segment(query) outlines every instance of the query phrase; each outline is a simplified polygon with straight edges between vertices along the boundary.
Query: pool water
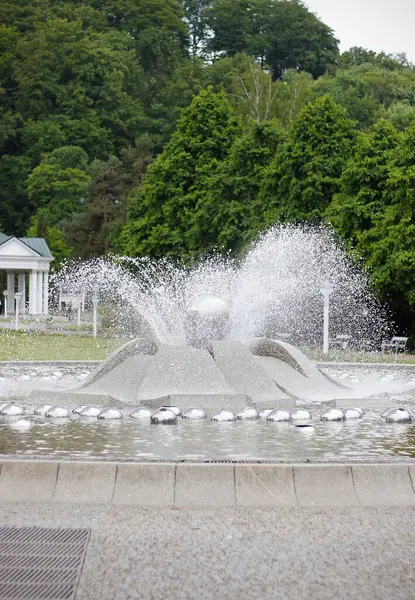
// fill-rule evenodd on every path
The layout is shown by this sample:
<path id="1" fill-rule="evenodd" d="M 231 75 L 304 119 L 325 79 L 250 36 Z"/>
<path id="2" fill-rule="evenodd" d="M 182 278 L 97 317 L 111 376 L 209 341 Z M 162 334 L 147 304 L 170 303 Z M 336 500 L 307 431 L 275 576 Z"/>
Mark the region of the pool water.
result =
<path id="1" fill-rule="evenodd" d="M 343 368 L 337 367 L 326 370 L 329 375 L 354 387 L 357 397 L 339 405 L 343 408 L 350 406 L 362 406 L 366 412 L 362 419 L 337 423 L 319 421 L 324 407 L 316 407 L 311 411 L 313 428 L 300 428 L 290 423 L 276 423 L 259 420 L 218 423 L 208 420 L 200 421 L 179 420 L 175 425 L 155 425 L 129 418 L 130 409 L 124 413 L 125 418 L 118 421 L 105 421 L 74 416 L 69 419 L 51 419 L 29 414 L 33 407 L 28 406 L 26 417 L 0 417 L 0 456 L 65 458 L 69 459 L 147 461 L 163 460 L 182 461 L 217 461 L 330 462 L 415 460 L 415 422 L 406 425 L 385 423 L 380 414 L 386 406 L 405 406 L 415 415 L 415 372 L 409 368 L 396 370 L 376 367 Z"/>

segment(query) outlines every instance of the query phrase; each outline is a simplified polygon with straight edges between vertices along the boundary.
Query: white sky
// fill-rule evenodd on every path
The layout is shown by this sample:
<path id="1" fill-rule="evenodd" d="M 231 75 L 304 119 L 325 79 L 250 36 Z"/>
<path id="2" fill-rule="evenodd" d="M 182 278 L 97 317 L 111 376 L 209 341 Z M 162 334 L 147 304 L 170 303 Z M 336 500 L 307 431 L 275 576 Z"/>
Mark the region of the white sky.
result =
<path id="1" fill-rule="evenodd" d="M 379 52 L 383 50 L 387 53 L 398 53 L 405 52 L 410 62 L 415 63 L 415 0 L 303 0 L 309 9 L 318 15 L 322 21 L 334 30 L 336 36 L 340 41 L 341 52 L 353 46 L 359 46 Z"/>

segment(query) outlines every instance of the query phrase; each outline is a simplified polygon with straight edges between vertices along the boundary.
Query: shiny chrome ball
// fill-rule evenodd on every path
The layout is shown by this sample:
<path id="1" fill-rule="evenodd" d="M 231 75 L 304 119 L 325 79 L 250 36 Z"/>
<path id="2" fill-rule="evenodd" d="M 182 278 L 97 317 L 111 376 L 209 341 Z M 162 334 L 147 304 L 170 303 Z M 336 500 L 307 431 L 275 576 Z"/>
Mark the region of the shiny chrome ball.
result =
<path id="1" fill-rule="evenodd" d="M 109 420 L 122 419 L 123 415 L 122 414 L 118 409 L 109 407 L 107 408 L 102 409 L 98 415 L 98 419 Z"/>
<path id="2" fill-rule="evenodd" d="M 33 414 L 38 415 L 45 415 L 50 409 L 53 405 L 49 403 L 44 403 L 39 405 L 34 409 Z"/>
<path id="3" fill-rule="evenodd" d="M 72 412 L 74 414 L 79 415 L 82 411 L 83 409 L 87 407 L 87 405 L 79 405 L 73 409 Z"/>
<path id="4" fill-rule="evenodd" d="M 291 419 L 294 421 L 309 420 L 313 419 L 312 418 L 311 412 L 306 409 L 298 408 L 291 411 Z"/>
<path id="5" fill-rule="evenodd" d="M 274 422 L 291 422 L 292 418 L 290 412 L 286 410 L 280 409 L 276 409 L 272 411 L 271 412 L 267 417 L 267 421 Z"/>
<path id="6" fill-rule="evenodd" d="M 259 417 L 258 411 L 257 411 L 255 407 L 251 406 L 246 406 L 238 411 L 236 414 L 236 420 L 249 420 L 258 419 Z"/>
<path id="7" fill-rule="evenodd" d="M 385 418 L 387 423 L 412 423 L 412 417 L 408 410 L 401 408 L 396 408 L 389 411 Z"/>
<path id="8" fill-rule="evenodd" d="M 265 409 L 260 409 L 258 413 L 259 414 L 259 418 L 263 420 L 266 420 L 270 413 L 271 413 L 276 409 L 271 408 L 267 408 Z"/>
<path id="9" fill-rule="evenodd" d="M 340 409 L 336 408 L 329 408 L 324 411 L 321 416 L 321 420 L 324 421 L 333 421 L 338 422 L 343 421 L 345 420 L 345 416 L 344 412 Z"/>
<path id="10" fill-rule="evenodd" d="M 101 411 L 101 409 L 93 405 L 87 405 L 89 406 L 85 406 L 79 414 L 80 417 L 98 417 Z"/>
<path id="11" fill-rule="evenodd" d="M 219 422 L 233 421 L 235 420 L 235 416 L 233 412 L 229 410 L 225 409 L 219 409 L 212 414 L 211 419 L 212 421 Z"/>
<path id="12" fill-rule="evenodd" d="M 175 412 L 165 407 L 161 407 L 154 412 L 151 416 L 151 423 L 156 424 L 173 424 L 177 423 L 178 418 Z"/>
<path id="13" fill-rule="evenodd" d="M 386 417 L 390 411 L 391 412 L 392 410 L 396 410 L 399 408 L 397 407 L 387 407 L 387 408 L 383 410 L 381 414 L 381 418 L 386 418 Z"/>
<path id="14" fill-rule="evenodd" d="M 68 418 L 70 415 L 69 411 L 64 407 L 57 405 L 53 405 L 45 414 L 46 417 L 61 418 Z"/>
<path id="15" fill-rule="evenodd" d="M 26 419 L 16 419 L 18 420 L 11 419 L 9 423 L 8 424 L 9 428 L 20 432 L 24 432 L 30 430 L 32 426 L 32 422 L 30 420 Z"/>
<path id="16" fill-rule="evenodd" d="M 130 417 L 136 419 L 146 419 L 146 420 L 150 419 L 153 413 L 154 412 L 145 407 L 140 406 L 133 411 L 131 412 Z"/>
<path id="17" fill-rule="evenodd" d="M 185 410 L 182 415 L 182 418 L 187 419 L 197 420 L 198 419 L 204 419 L 208 418 L 204 410 L 198 408 L 194 408 L 192 407 Z"/>
<path id="18" fill-rule="evenodd" d="M 360 419 L 363 417 L 363 413 L 361 410 L 354 408 L 347 408 L 343 410 L 344 416 L 346 420 L 353 419 Z"/>
<path id="19" fill-rule="evenodd" d="M 5 416 L 15 416 L 24 414 L 24 410 L 21 406 L 14 404 L 6 404 L 6 406 L 4 406 L 0 412 L 0 415 Z"/>
<path id="20" fill-rule="evenodd" d="M 160 408 L 166 408 L 170 410 L 175 413 L 178 417 L 182 415 L 182 412 L 179 407 L 176 406 L 164 405 Z"/>

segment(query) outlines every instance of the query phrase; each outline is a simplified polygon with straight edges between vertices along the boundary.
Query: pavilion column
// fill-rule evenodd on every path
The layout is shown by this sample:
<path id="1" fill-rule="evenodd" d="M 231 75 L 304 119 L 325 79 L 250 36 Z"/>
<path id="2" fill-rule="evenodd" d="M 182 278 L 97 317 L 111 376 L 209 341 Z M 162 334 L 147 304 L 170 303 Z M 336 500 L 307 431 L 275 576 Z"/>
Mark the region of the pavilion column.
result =
<path id="1" fill-rule="evenodd" d="M 44 273 L 44 277 L 43 298 L 43 311 L 46 316 L 48 313 L 48 297 L 49 293 L 48 282 L 48 273 L 46 270 Z"/>
<path id="2" fill-rule="evenodd" d="M 15 273 L 13 272 L 7 272 L 7 280 L 8 302 L 8 310 L 9 314 L 13 313 L 14 311 L 14 305 L 15 283 Z"/>
<path id="3" fill-rule="evenodd" d="M 37 271 L 31 270 L 29 276 L 29 314 L 33 315 L 37 314 L 37 281 L 38 283 Z"/>
<path id="4" fill-rule="evenodd" d="M 38 277 L 37 284 L 37 314 L 43 314 L 43 271 L 38 271 L 37 276 Z"/>
<path id="5" fill-rule="evenodd" d="M 23 313 L 25 312 L 26 302 L 26 274 L 24 273 L 19 273 L 18 276 L 18 291 L 22 293 L 22 295 L 20 301 L 20 312 Z"/>

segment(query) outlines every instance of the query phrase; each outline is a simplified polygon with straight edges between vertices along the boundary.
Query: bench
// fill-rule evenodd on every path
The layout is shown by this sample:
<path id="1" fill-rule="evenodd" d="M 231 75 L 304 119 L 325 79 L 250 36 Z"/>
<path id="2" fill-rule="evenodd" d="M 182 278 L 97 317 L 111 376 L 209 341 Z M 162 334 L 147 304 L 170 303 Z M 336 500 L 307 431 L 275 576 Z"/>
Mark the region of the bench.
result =
<path id="1" fill-rule="evenodd" d="M 407 344 L 408 338 L 409 337 L 395 336 L 389 341 L 385 341 L 387 340 L 382 341 L 381 347 L 382 351 L 394 351 L 395 353 L 400 352 L 405 352 Z"/>

